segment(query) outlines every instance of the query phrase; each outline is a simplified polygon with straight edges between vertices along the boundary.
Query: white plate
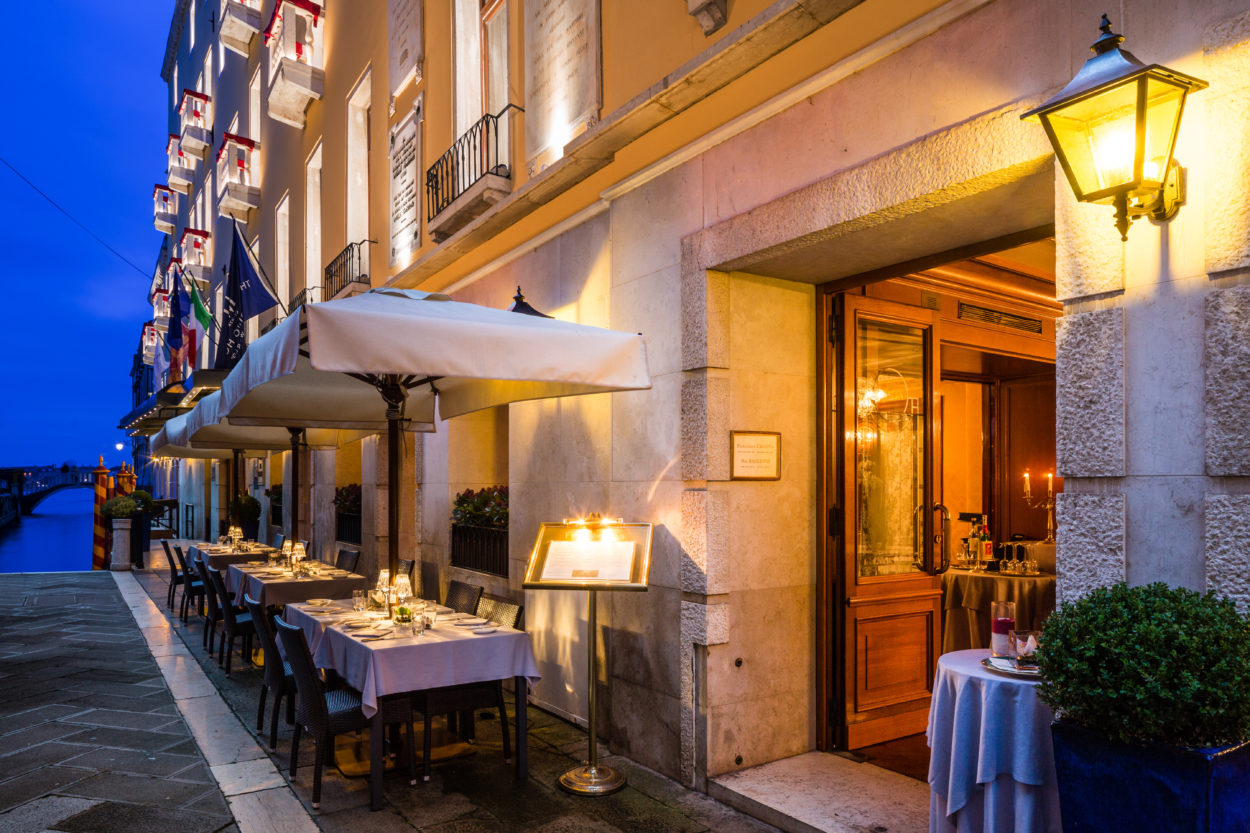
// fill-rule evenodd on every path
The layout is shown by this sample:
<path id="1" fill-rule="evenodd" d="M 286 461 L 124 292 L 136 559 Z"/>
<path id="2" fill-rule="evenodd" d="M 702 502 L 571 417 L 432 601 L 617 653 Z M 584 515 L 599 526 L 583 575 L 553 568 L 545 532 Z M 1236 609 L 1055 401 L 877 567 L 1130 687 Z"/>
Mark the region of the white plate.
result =
<path id="1" fill-rule="evenodd" d="M 481 626 L 472 628 L 470 632 L 476 634 L 483 635 L 497 632 L 497 627 L 489 626 Z"/>
<path id="2" fill-rule="evenodd" d="M 305 604 L 309 606 L 318 607 L 325 607 L 333 605 L 333 601 L 325 598 L 314 598 L 306 600 Z"/>
<path id="3" fill-rule="evenodd" d="M 340 626 L 346 629 L 353 630 L 360 630 L 368 628 L 372 628 L 375 623 L 370 620 L 358 619 L 340 623 Z"/>
<path id="4" fill-rule="evenodd" d="M 477 618 L 464 618 L 454 622 L 455 626 L 470 627 L 476 627 L 488 625 L 488 620 Z"/>
<path id="5" fill-rule="evenodd" d="M 1012 676 L 1024 678 L 1041 678 L 1041 671 L 1036 669 L 1029 670 L 1017 668 L 1013 660 L 1005 657 L 987 657 L 982 660 L 982 666 L 994 671 Z"/>

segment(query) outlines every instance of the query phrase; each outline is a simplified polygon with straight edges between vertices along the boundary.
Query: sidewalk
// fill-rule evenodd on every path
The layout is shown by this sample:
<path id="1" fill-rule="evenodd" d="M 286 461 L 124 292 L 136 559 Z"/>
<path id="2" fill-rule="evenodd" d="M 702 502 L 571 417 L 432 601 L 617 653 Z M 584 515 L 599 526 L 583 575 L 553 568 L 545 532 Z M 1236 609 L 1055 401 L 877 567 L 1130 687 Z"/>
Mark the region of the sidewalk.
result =
<path id="1" fill-rule="evenodd" d="M 692 791 L 625 758 L 601 751 L 602 760 L 626 772 L 630 786 L 613 796 L 592 798 L 573 797 L 554 786 L 559 774 L 584 760 L 587 742 L 585 731 L 533 707 L 529 708 L 529 782 L 518 784 L 502 755 L 498 720 L 479 719 L 474 754 L 434 766 L 431 782 L 410 786 L 405 773 L 385 778 L 386 808 L 374 813 L 368 809 L 368 779 L 344 776 L 331 765 L 324 774 L 320 811 L 311 811 L 312 743 L 301 743 L 300 767 L 292 788 L 317 825 L 328 833 L 400 833 L 413 830 L 461 833 L 496 831 L 539 831 L 543 833 L 702 833 L 769 833 L 775 829 L 698 792 Z M 201 621 L 192 617 L 185 626 L 165 607 L 169 574 L 163 553 L 156 549 L 149 558 L 150 569 L 134 574 L 160 611 L 169 615 L 177 635 L 248 731 L 254 732 L 262 672 L 236 659 L 228 680 L 203 648 Z M 292 731 L 282 722 L 271 760 L 286 779 Z M 267 726 L 259 742 L 267 749 Z"/>
<path id="2" fill-rule="evenodd" d="M 239 833 L 226 801 L 177 707 L 155 660 L 112 575 L 98 572 L 0 575 L 0 832 L 23 833 L 50 830 L 78 833 L 178 831 L 182 833 Z"/>

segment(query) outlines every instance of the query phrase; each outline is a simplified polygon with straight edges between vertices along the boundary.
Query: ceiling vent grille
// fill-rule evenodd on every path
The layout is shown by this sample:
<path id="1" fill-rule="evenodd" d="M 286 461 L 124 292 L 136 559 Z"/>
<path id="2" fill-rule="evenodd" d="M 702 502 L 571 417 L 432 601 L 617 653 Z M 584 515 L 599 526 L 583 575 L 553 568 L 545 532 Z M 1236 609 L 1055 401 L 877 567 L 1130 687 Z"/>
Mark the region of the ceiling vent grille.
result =
<path id="1" fill-rule="evenodd" d="M 1017 315 L 961 302 L 958 306 L 958 319 L 987 323 L 1019 330 L 1035 334 L 1042 334 L 1042 320 Z"/>

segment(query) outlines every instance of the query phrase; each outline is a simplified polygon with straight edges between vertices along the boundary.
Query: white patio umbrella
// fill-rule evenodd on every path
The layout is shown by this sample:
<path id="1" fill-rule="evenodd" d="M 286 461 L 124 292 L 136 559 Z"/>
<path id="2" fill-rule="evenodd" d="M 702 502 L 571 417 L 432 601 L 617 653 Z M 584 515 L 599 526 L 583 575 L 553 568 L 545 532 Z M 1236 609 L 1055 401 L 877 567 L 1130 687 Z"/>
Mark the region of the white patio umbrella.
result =
<path id="1" fill-rule="evenodd" d="M 399 433 L 403 424 L 432 425 L 436 414 L 443 419 L 510 402 L 650 387 L 643 336 L 453 301 L 445 295 L 380 287 L 354 297 L 302 306 L 298 311 L 248 347 L 243 359 L 223 382 L 219 411 L 234 425 L 329 427 L 370 429 L 384 419 L 388 430 L 388 522 L 390 575 L 397 575 L 398 556 Z"/>

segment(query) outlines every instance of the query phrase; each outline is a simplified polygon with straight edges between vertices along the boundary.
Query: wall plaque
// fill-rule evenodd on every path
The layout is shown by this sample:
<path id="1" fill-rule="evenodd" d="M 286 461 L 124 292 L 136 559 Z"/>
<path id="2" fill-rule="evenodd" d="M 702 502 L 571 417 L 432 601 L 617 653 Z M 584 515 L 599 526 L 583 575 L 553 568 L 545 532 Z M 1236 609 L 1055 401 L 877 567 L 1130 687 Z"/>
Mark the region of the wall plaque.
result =
<path id="1" fill-rule="evenodd" d="M 602 101 L 602 74 L 599 0 L 528 0 L 525 4 L 526 101 L 525 110 L 527 164 L 532 176 L 561 157 L 563 146 L 585 128 L 597 122 Z"/>
<path id="2" fill-rule="evenodd" d="M 731 432 L 731 480 L 780 480 L 781 434 L 776 432 Z"/>
<path id="3" fill-rule="evenodd" d="M 392 128 L 389 145 L 390 175 L 390 266 L 405 267 L 419 246 L 420 228 L 420 141 L 421 104 L 419 100 L 409 114 Z"/>
<path id="4" fill-rule="evenodd" d="M 422 77 L 423 51 L 422 22 L 423 0 L 388 0 L 388 52 L 389 86 L 391 97 L 395 96 L 409 81 L 420 81 Z"/>

